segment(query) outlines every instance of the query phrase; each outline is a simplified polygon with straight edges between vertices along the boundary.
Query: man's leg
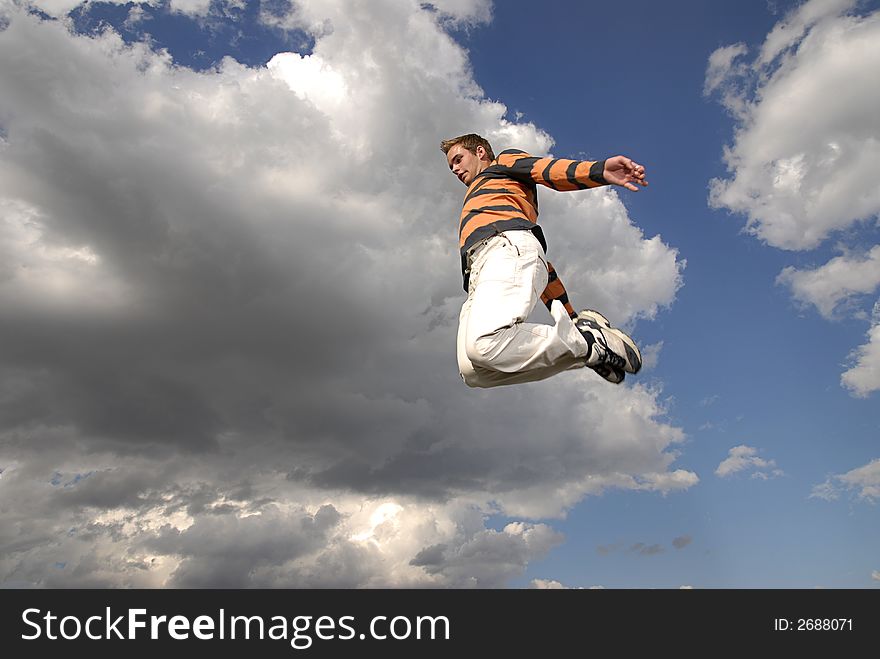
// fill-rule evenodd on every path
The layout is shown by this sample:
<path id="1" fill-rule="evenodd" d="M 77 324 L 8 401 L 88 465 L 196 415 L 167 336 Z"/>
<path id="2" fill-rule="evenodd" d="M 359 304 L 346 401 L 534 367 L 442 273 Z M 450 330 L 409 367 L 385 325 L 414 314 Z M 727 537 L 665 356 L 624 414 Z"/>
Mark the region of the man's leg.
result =
<path id="1" fill-rule="evenodd" d="M 556 324 L 550 325 L 525 322 L 546 287 L 548 279 L 546 260 L 540 244 L 530 231 L 510 231 L 495 237 L 478 249 L 474 256 L 471 273 L 471 287 L 460 318 L 458 349 L 460 369 L 464 380 L 468 385 L 486 387 L 540 380 L 565 370 L 582 367 L 588 346 L 561 303 L 555 301 L 550 309 Z"/>
<path id="2" fill-rule="evenodd" d="M 582 331 L 582 325 L 577 324 L 581 317 L 574 309 L 569 299 L 566 289 L 551 263 L 547 261 L 548 275 L 548 283 L 541 296 L 542 301 L 552 313 L 552 306 L 555 300 L 562 303 L 569 316 L 575 322 L 575 326 Z M 594 371 L 606 380 L 615 384 L 621 384 L 625 378 L 624 368 L 615 367 L 610 364 L 604 363 L 590 366 Z M 636 351 L 637 349 L 629 337 L 620 333 L 622 338 L 628 341 Z M 611 328 L 610 323 L 602 316 L 606 327 Z M 618 332 L 620 330 L 611 330 Z"/>
<path id="3" fill-rule="evenodd" d="M 544 290 L 541 295 L 541 300 L 550 312 L 553 300 L 559 300 L 563 305 L 567 313 L 573 320 L 577 318 L 577 313 L 572 306 L 564 285 L 558 276 L 553 265 L 548 260 L 547 264 L 548 274 L 548 282 Z"/>
<path id="4" fill-rule="evenodd" d="M 584 368 L 583 358 L 573 357 L 560 360 L 555 367 L 546 368 L 539 371 L 534 370 L 512 373 L 503 372 L 476 366 L 467 357 L 464 327 L 466 328 L 470 305 L 466 302 L 462 309 L 460 320 L 458 336 L 458 361 L 460 373 L 463 380 L 468 386 L 484 388 L 525 383 L 547 378 L 566 370 Z M 564 308 L 560 303 L 555 302 L 552 311 L 554 318 L 560 314 L 565 313 Z"/>

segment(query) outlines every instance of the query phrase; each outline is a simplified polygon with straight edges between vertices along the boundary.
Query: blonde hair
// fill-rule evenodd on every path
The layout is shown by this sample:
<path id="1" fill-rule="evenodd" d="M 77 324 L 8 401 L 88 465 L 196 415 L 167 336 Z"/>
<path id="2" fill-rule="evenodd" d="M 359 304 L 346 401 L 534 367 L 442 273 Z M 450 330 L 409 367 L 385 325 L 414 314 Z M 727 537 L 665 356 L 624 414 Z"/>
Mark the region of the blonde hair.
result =
<path id="1" fill-rule="evenodd" d="M 476 154 L 476 148 L 481 145 L 485 150 L 490 160 L 495 160 L 495 156 L 492 148 L 489 142 L 484 138 L 479 135 L 471 133 L 463 135 L 453 138 L 441 141 L 441 150 L 446 155 L 450 149 L 457 145 L 460 145 L 472 153 Z"/>

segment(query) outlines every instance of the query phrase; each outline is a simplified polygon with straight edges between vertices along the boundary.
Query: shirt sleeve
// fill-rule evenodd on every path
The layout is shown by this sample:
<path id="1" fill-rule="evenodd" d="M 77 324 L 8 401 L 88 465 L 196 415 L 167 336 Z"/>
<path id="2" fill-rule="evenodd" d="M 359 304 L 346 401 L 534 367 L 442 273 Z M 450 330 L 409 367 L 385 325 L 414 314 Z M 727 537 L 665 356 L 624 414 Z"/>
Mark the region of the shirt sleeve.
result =
<path id="1" fill-rule="evenodd" d="M 520 150 L 509 149 L 500 153 L 494 164 L 498 172 L 520 181 L 540 184 L 559 191 L 579 190 L 597 187 L 609 184 L 603 177 L 605 161 L 582 161 L 558 158 L 536 157 Z"/>

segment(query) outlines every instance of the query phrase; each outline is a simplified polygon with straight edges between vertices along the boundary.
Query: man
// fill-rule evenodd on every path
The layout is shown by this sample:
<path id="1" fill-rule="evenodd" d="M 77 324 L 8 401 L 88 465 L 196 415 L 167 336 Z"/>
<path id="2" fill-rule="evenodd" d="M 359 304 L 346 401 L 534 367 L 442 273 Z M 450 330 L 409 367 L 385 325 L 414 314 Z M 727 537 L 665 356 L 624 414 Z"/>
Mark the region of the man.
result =
<path id="1" fill-rule="evenodd" d="M 641 354 L 634 341 L 595 310 L 574 312 L 561 281 L 545 257 L 546 244 L 538 221 L 537 183 L 561 191 L 586 189 L 612 184 L 635 191 L 647 185 L 644 167 L 621 155 L 597 162 L 535 157 L 517 149 L 505 150 L 496 158 L 488 141 L 474 133 L 440 142 L 450 170 L 467 187 L 459 227 L 464 288 L 469 294 L 461 310 L 457 346 L 460 373 L 465 383 L 473 387 L 488 387 L 537 381 L 566 370 L 587 366 L 612 383 L 621 383 L 627 373 L 636 374 L 641 367 Z M 540 299 L 546 304 L 556 324 L 550 325 L 524 322 Z"/>

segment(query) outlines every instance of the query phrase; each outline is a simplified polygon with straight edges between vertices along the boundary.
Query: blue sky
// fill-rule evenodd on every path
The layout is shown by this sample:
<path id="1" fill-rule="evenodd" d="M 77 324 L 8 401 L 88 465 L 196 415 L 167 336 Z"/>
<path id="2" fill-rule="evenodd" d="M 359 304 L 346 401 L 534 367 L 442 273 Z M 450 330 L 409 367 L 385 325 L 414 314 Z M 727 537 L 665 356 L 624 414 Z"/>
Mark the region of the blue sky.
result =
<path id="1" fill-rule="evenodd" d="M 0 581 L 9 586 L 345 586 L 693 588 L 876 588 L 880 583 L 880 451 L 880 305 L 880 200 L 867 172 L 880 160 L 876 86 L 866 74 L 880 64 L 877 2 L 633 2 L 623 9 L 589 3 L 452 0 L 435 2 L 167 2 L 115 4 L 48 1 L 0 5 L 0 199 L 1 301 L 9 311 L 0 328 L 7 350 L 0 390 L 0 490 L 20 504 L 0 530 Z M 438 141 L 473 129 L 497 146 L 593 160 L 622 152 L 645 164 L 650 187 L 639 192 L 539 193 L 549 253 L 577 306 L 595 306 L 629 329 L 650 356 L 645 370 L 616 389 L 580 371 L 504 390 L 470 391 L 457 378 L 453 348 L 460 292 L 454 230 L 462 189 L 446 170 Z"/>
<path id="2" fill-rule="evenodd" d="M 727 176 L 721 149 L 732 142 L 735 126 L 717 102 L 703 94 L 706 65 L 714 49 L 741 42 L 756 50 L 775 24 L 801 3 L 719 3 L 679 2 L 670 6 L 640 2 L 630 11 L 565 3 L 564 20 L 520 20 L 525 7 L 512 2 L 496 7 L 492 24 L 467 36 L 476 77 L 490 95 L 544 128 L 558 140 L 553 152 L 571 157 L 623 152 L 648 164 L 651 186 L 644 194 L 626 196 L 625 203 L 636 223 L 648 234 L 659 233 L 686 258 L 685 283 L 669 312 L 638 328 L 641 341 L 663 341 L 663 350 L 654 376 L 664 383 L 664 393 L 671 397 L 669 416 L 689 434 L 685 461 L 700 474 L 711 474 L 734 444 L 747 444 L 774 461 L 786 475 L 766 481 L 749 481 L 747 472 L 725 479 L 704 477 L 689 502 L 617 492 L 575 508 L 563 528 L 568 538 L 578 537 L 528 572 L 564 568 L 560 581 L 582 584 L 584 571 L 596 582 L 637 588 L 649 582 L 663 588 L 702 580 L 723 587 L 803 587 L 809 584 L 866 588 L 878 545 L 877 510 L 869 505 L 808 499 L 812 485 L 876 458 L 879 419 L 875 394 L 856 399 L 838 384 L 849 347 L 863 343 L 866 323 L 854 317 L 825 322 L 814 309 L 801 309 L 774 279 L 785 266 L 805 268 L 826 262 L 835 255 L 833 240 L 805 253 L 774 249 L 743 233 L 744 217 L 707 205 L 709 180 Z M 506 43 L 552 43 L 545 57 L 523 57 L 514 68 L 498 53 Z M 836 239 L 854 249 L 877 245 L 877 224 L 872 222 Z M 699 539 L 685 553 L 670 546 L 675 527 Z M 620 54 L 617 67 L 577 66 L 594 60 L 599 53 Z M 664 554 L 632 557 L 638 542 L 663 545 Z M 595 551 L 591 542 L 598 528 L 618 556 Z M 558 71 L 547 70 L 546 59 L 569 62 Z M 876 297 L 859 300 L 868 311 Z M 542 220 L 552 239 L 552 218 Z"/>

